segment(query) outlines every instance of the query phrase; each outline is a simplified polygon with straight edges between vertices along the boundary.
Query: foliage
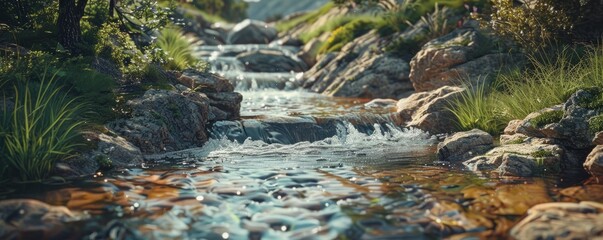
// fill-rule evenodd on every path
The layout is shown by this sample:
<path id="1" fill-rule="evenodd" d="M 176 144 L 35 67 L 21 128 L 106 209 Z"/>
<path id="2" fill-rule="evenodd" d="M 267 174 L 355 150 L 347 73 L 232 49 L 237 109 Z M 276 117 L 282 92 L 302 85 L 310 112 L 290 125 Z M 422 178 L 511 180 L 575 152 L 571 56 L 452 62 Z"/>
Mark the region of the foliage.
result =
<path id="1" fill-rule="evenodd" d="M 352 41 L 356 38 L 361 36 L 369 31 L 373 28 L 375 22 L 368 21 L 361 19 L 356 19 L 334 30 L 329 38 L 321 48 L 318 53 L 324 53 L 338 51 L 346 44 Z"/>
<path id="2" fill-rule="evenodd" d="M 44 77 L 43 81 L 38 85 L 32 83 L 14 84 L 14 106 L 11 113 L 5 108 L 0 119 L 0 160 L 3 165 L 7 166 L 12 176 L 22 181 L 39 180 L 48 176 L 56 161 L 69 157 L 77 146 L 76 141 L 78 134 L 77 129 L 82 123 L 77 118 L 82 105 L 76 103 L 74 99 L 69 99 L 67 95 L 63 94 L 50 78 Z"/>
<path id="3" fill-rule="evenodd" d="M 353 14 L 355 15 L 348 15 L 338 16 L 334 18 L 330 19 L 330 21 L 319 27 L 311 31 L 300 34 L 300 38 L 303 42 L 307 42 L 316 37 L 317 37 L 326 32 L 331 32 L 336 29 L 345 25 L 353 21 L 368 21 L 366 22 L 374 21 L 375 17 L 368 15 L 359 15 Z"/>
<path id="4" fill-rule="evenodd" d="M 95 55 L 108 59 L 112 59 L 123 73 L 129 75 L 133 78 L 141 78 L 144 69 L 150 60 L 148 57 L 144 56 L 141 50 L 139 50 L 134 42 L 127 33 L 121 31 L 117 25 L 113 23 L 104 23 L 98 33 L 98 42 L 94 48 Z"/>
<path id="5" fill-rule="evenodd" d="M 25 29 L 46 29 L 55 23 L 59 13 L 55 10 L 58 8 L 58 1 L 38 0 L 14 0 L 12 1 L 4 1 L 0 2 L 0 22 L 16 28 Z"/>
<path id="6" fill-rule="evenodd" d="M 156 42 L 156 46 L 162 50 L 165 56 L 161 57 L 161 62 L 167 69 L 176 70 L 182 70 L 189 67 L 193 65 L 197 62 L 192 55 L 192 51 L 190 47 L 190 43 L 183 34 L 181 30 L 172 27 L 161 30 Z"/>
<path id="7" fill-rule="evenodd" d="M 556 0 L 535 0 L 525 4 L 517 5 L 511 0 L 497 0 L 492 2 L 492 12 L 489 14 L 474 14 L 474 17 L 481 21 L 483 25 L 490 28 L 500 35 L 508 37 L 513 39 L 528 49 L 532 49 L 548 43 L 552 41 L 559 36 L 569 33 L 572 27 L 572 22 L 565 9 L 559 7 L 555 4 Z"/>
<path id="8" fill-rule="evenodd" d="M 562 49 L 557 58 L 545 62 L 536 61 L 536 57 L 531 58 L 533 68 L 520 72 L 513 72 L 498 76 L 492 88 L 482 93 L 465 96 L 462 100 L 456 103 L 451 107 L 451 111 L 458 117 L 462 129 L 469 130 L 474 127 L 500 134 L 504 126 L 500 124 L 516 119 L 524 119 L 528 114 L 565 102 L 576 90 L 593 87 L 603 87 L 603 48 L 599 48 L 587 50 L 577 63 L 573 62 L 574 49 Z M 591 102 L 596 102 L 594 98 Z"/>
<path id="9" fill-rule="evenodd" d="M 321 8 L 303 15 L 286 20 L 278 22 L 275 27 L 280 32 L 286 32 L 303 23 L 306 24 L 311 24 L 315 22 L 319 17 L 324 15 L 330 11 L 335 5 L 331 3 L 327 3 Z"/>
<path id="10" fill-rule="evenodd" d="M 496 111 L 494 99 L 487 97 L 491 88 L 484 82 L 483 82 L 474 86 L 469 85 L 465 86 L 466 90 L 457 98 L 451 101 L 450 111 L 457 117 L 458 128 L 462 130 L 469 130 L 477 128 L 495 135 L 507 123 L 504 120 L 499 118 Z"/>
<path id="11" fill-rule="evenodd" d="M 552 111 L 547 111 L 542 113 L 536 117 L 530 120 L 530 123 L 534 126 L 538 128 L 544 127 L 547 124 L 559 122 L 563 117 L 564 111 L 560 110 L 556 110 Z"/>

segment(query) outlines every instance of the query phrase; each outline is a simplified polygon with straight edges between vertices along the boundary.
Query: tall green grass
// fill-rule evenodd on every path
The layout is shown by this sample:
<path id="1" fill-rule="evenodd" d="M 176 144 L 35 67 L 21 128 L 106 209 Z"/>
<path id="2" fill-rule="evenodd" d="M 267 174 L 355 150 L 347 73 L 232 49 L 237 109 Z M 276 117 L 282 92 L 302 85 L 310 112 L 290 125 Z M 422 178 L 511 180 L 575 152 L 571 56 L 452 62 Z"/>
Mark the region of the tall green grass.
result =
<path id="1" fill-rule="evenodd" d="M 156 45 L 163 50 L 166 56 L 164 64 L 165 67 L 172 70 L 182 70 L 191 66 L 195 65 L 196 61 L 192 55 L 192 51 L 189 42 L 183 34 L 182 31 L 176 28 L 171 27 L 161 30 L 160 34 L 157 39 Z"/>
<path id="2" fill-rule="evenodd" d="M 567 48 L 562 49 L 555 57 L 534 55 L 530 58 L 531 68 L 527 70 L 504 74 L 498 76 L 491 88 L 479 89 L 465 92 L 460 100 L 452 102 L 451 111 L 456 115 L 461 129 L 466 130 L 473 128 L 479 128 L 494 134 L 501 133 L 507 123 L 511 120 L 524 118 L 530 113 L 565 102 L 573 93 L 582 88 L 599 87 L 603 88 L 603 47 L 592 47 L 582 52 Z"/>
<path id="3" fill-rule="evenodd" d="M 40 180 L 48 177 L 56 161 L 70 157 L 77 145 L 78 127 L 83 123 L 78 120 L 82 105 L 71 99 L 55 85 L 53 77 L 48 80 L 42 80 L 39 84 L 31 83 L 17 84 L 13 86 L 14 92 L 14 106 L 11 111 L 4 107 L 0 119 L 0 164 L 9 175 L 4 174 L 2 178 L 12 177 L 22 181 Z"/>

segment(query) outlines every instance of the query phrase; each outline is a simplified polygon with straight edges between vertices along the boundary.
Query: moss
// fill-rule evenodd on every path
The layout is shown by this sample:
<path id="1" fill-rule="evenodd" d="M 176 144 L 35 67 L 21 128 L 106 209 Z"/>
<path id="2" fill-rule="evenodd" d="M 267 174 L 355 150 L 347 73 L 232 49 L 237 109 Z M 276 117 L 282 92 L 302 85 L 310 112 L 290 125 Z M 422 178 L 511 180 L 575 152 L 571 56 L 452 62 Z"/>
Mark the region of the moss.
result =
<path id="1" fill-rule="evenodd" d="M 286 32 L 301 24 L 311 24 L 317 21 L 319 17 L 323 16 L 331 10 L 335 5 L 331 1 L 319 9 L 309 13 L 284 21 L 278 22 L 275 27 L 280 32 Z"/>
<path id="2" fill-rule="evenodd" d="M 600 114 L 589 119 L 588 122 L 589 126 L 589 130 L 593 133 L 597 133 L 598 132 L 603 131 L 603 114 Z"/>
<path id="3" fill-rule="evenodd" d="M 361 36 L 371 30 L 374 26 L 374 22 L 368 20 L 362 19 L 355 19 L 334 30 L 329 38 L 319 51 L 319 53 L 324 53 L 338 51 L 346 44 L 353 41 L 356 38 Z"/>
<path id="4" fill-rule="evenodd" d="M 507 142 L 508 145 L 515 144 L 521 144 L 525 142 L 526 138 L 522 138 L 524 137 L 520 138 Z"/>
<path id="5" fill-rule="evenodd" d="M 107 156 L 105 155 L 99 155 L 94 158 L 94 159 L 97 163 L 99 165 L 99 169 L 104 170 L 108 170 L 112 168 L 113 166 L 112 160 Z"/>
<path id="6" fill-rule="evenodd" d="M 589 89 L 584 89 L 590 96 L 591 97 L 581 98 L 577 99 L 577 105 L 584 108 L 591 109 L 598 109 L 603 108 L 603 92 L 598 88 L 587 88 Z"/>
<path id="7" fill-rule="evenodd" d="M 555 110 L 553 111 L 549 111 L 545 112 L 534 118 L 530 120 L 531 125 L 536 127 L 539 128 L 543 127 L 548 124 L 552 123 L 559 122 L 563 117 L 564 112 L 561 110 Z"/>
<path id="8" fill-rule="evenodd" d="M 539 151 L 532 152 L 530 155 L 535 158 L 540 158 L 553 157 L 554 155 L 554 153 L 549 151 L 543 150 L 537 150 Z"/>

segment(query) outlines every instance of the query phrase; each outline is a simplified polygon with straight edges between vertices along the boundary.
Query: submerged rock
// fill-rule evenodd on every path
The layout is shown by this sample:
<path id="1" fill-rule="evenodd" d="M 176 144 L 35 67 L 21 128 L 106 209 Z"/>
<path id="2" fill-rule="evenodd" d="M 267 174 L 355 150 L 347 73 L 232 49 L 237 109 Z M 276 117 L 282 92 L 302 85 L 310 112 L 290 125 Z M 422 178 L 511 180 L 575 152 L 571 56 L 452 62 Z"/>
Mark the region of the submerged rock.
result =
<path id="1" fill-rule="evenodd" d="M 277 33 L 276 29 L 270 26 L 266 23 L 261 21 L 247 19 L 235 25 L 231 32 L 230 32 L 226 41 L 230 44 L 267 44 L 273 41 L 277 37 Z"/>
<path id="2" fill-rule="evenodd" d="M 520 222 L 511 229 L 510 234 L 514 239 L 591 239 L 603 237 L 603 204 L 594 202 L 582 202 L 580 203 L 546 203 L 534 206 L 528 211 L 528 215 Z"/>
<path id="3" fill-rule="evenodd" d="M 36 200 L 26 199 L 0 200 L 0 239 L 66 239 L 71 231 L 66 224 L 70 221 L 81 219 L 84 215 L 73 213 L 65 207 L 52 206 Z"/>
<path id="4" fill-rule="evenodd" d="M 257 72 L 304 72 L 307 68 L 306 64 L 294 55 L 288 56 L 283 51 L 265 50 L 258 50 L 254 51 L 242 53 L 237 56 L 237 59 L 245 64 L 246 71 Z"/>
<path id="5" fill-rule="evenodd" d="M 470 27 L 465 27 L 456 30 L 444 36 L 432 40 L 427 43 L 422 48 L 415 56 L 410 63 L 411 68 L 409 77 L 416 91 L 428 91 L 437 89 L 443 86 L 449 86 L 460 85 L 463 80 L 468 80 L 474 85 L 479 82 L 495 76 L 497 72 L 504 68 L 509 68 L 518 64 L 520 58 L 517 55 L 493 51 L 493 47 L 490 39 L 479 32 L 476 28 Z"/>
<path id="6" fill-rule="evenodd" d="M 586 160 L 583 165 L 586 171 L 599 181 L 603 181 L 603 145 L 597 145 L 587 157 Z"/>
<path id="7" fill-rule="evenodd" d="M 433 91 L 417 93 L 413 94 L 407 98 L 399 100 L 397 107 L 397 111 L 400 115 L 406 126 L 419 128 L 432 134 L 445 133 L 454 131 L 456 128 L 456 118 L 448 109 L 450 105 L 450 101 L 452 101 L 460 96 L 465 89 L 458 87 L 446 86 Z"/>
<path id="8" fill-rule="evenodd" d="M 314 91 L 334 96 L 351 97 L 378 98 L 394 98 L 398 99 L 409 95 L 413 89 L 408 78 L 410 68 L 407 62 L 396 56 L 381 51 L 378 46 L 385 44 L 375 30 L 364 35 L 345 45 L 340 52 L 325 55 L 318 63 L 305 74 L 306 81 L 302 84 L 305 88 L 309 88 Z"/>
<path id="9" fill-rule="evenodd" d="M 473 171 L 495 171 L 505 176 L 518 176 L 527 177 L 543 171 L 550 171 L 555 172 L 559 170 L 564 154 L 563 150 L 559 145 L 539 144 L 522 144 L 518 144 L 502 145 L 491 150 L 484 155 L 473 158 L 462 163 Z"/>
<path id="10" fill-rule="evenodd" d="M 485 153 L 493 147 L 493 139 L 491 135 L 478 129 L 472 129 L 474 130 L 463 132 L 458 132 L 448 137 L 442 142 L 438 144 L 437 151 L 438 158 L 443 161 L 455 161 L 467 159 L 476 155 Z"/>

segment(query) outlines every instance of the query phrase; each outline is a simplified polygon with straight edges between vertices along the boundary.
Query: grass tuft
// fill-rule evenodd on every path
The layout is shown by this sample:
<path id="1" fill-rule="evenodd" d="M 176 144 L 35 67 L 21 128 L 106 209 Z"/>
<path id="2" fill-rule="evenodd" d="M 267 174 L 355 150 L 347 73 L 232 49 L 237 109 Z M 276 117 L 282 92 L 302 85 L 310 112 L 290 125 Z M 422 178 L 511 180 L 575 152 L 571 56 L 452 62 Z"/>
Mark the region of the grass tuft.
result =
<path id="1" fill-rule="evenodd" d="M 54 77 L 49 80 L 44 80 L 38 85 L 31 83 L 27 83 L 20 85 L 14 85 L 14 107 L 10 112 L 5 107 L 0 118 L 0 161 L 12 176 L 21 181 L 35 181 L 47 178 L 57 160 L 69 158 L 77 146 L 76 140 L 79 135 L 77 129 L 83 124 L 78 119 L 82 105 L 77 103 L 75 99 L 69 99 L 67 95 L 62 93 L 60 87 L 54 86 Z"/>
<path id="2" fill-rule="evenodd" d="M 156 43 L 157 47 L 161 48 L 165 54 L 165 62 L 163 63 L 166 68 L 173 70 L 182 70 L 187 68 L 193 65 L 197 62 L 192 55 L 192 51 L 190 47 L 190 43 L 183 34 L 182 31 L 176 28 L 166 28 L 161 31 Z"/>

